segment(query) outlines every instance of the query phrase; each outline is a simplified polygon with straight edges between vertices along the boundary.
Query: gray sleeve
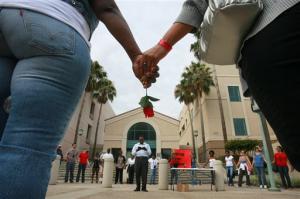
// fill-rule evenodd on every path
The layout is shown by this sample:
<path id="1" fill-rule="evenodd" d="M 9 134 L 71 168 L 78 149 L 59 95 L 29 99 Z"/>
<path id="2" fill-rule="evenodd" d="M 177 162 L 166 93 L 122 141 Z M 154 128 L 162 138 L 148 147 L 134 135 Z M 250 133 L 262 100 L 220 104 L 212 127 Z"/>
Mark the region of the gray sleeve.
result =
<path id="1" fill-rule="evenodd" d="M 186 0 L 183 5 L 180 13 L 175 22 L 176 23 L 181 23 L 190 25 L 194 27 L 195 27 L 192 32 L 195 32 L 200 26 L 203 20 L 203 17 L 206 10 L 208 6 L 206 0 Z"/>

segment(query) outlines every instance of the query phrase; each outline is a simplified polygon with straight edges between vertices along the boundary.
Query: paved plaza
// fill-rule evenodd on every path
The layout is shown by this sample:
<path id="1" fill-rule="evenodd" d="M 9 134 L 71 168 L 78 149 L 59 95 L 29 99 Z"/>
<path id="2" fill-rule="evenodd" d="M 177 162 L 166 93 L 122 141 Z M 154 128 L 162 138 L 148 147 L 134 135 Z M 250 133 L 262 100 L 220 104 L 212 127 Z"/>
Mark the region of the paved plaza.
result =
<path id="1" fill-rule="evenodd" d="M 113 185 L 113 188 L 102 188 L 102 184 L 92 184 L 88 183 L 84 184 L 79 183 L 69 184 L 60 183 L 56 185 L 49 185 L 46 199 L 197 199 L 201 198 L 206 199 L 241 199 L 239 198 L 248 199 L 300 199 L 300 189 L 284 190 L 280 192 L 271 192 L 267 190 L 262 190 L 256 187 L 244 187 L 240 188 L 234 187 L 225 187 L 227 191 L 218 192 L 210 191 L 210 185 L 193 186 L 195 187 L 190 186 L 190 192 L 180 192 L 168 190 L 164 191 L 158 190 L 158 185 L 150 185 L 147 187 L 149 191 L 148 193 L 142 192 L 134 192 L 135 185 L 125 185 L 127 184 L 119 185 Z"/>

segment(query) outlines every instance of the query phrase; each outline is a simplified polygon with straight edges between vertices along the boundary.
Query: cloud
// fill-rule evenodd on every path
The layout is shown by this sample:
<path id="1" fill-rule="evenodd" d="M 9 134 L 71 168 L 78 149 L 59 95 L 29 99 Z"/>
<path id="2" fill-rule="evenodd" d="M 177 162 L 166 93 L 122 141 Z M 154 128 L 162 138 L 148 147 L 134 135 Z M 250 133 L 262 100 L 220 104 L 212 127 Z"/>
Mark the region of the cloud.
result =
<path id="1" fill-rule="evenodd" d="M 92 46 L 91 54 L 93 60 L 98 60 L 101 65 L 103 65 L 108 74 L 109 78 L 114 82 L 117 90 L 117 96 L 112 104 L 114 111 L 118 114 L 138 107 L 138 103 L 141 97 L 145 95 L 145 91 L 139 82 L 134 76 L 131 67 L 131 63 L 124 50 L 118 43 L 109 33 L 103 24 L 100 24 L 94 34 L 91 42 Z M 134 35 L 137 42 L 143 51 L 155 45 L 172 24 L 180 12 L 183 0 L 166 0 L 162 1 L 154 0 L 119 0 L 117 3 L 122 13 L 126 19 Z M 148 94 L 161 99 L 160 101 L 154 104 L 156 111 L 178 118 L 182 106 L 174 98 L 174 91 L 175 85 L 179 82 L 181 74 L 185 66 L 189 65 L 192 60 L 194 60 L 192 53 L 189 52 L 190 44 L 196 39 L 191 35 L 189 35 L 177 43 L 167 57 L 162 60 L 159 64 L 160 68 L 160 76 L 157 82 L 148 90 Z"/>

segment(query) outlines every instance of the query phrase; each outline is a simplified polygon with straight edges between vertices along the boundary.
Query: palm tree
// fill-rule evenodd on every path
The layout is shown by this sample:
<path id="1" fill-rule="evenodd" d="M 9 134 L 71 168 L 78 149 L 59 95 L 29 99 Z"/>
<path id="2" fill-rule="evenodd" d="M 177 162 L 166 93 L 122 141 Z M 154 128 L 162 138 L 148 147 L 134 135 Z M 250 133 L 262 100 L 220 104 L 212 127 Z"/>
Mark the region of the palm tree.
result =
<path id="1" fill-rule="evenodd" d="M 227 138 L 227 133 L 225 119 L 224 111 L 221 96 L 218 81 L 216 72 L 215 65 L 213 65 L 214 77 L 215 81 L 215 85 L 217 93 L 218 102 L 220 114 L 221 121 L 222 131 L 223 136 L 224 144 L 225 145 L 228 139 Z M 197 41 L 191 45 L 190 51 L 194 52 L 194 55 L 200 62 L 201 58 L 199 52 L 199 41 L 198 43 L 200 36 L 200 30 L 199 30 L 193 35 L 195 36 Z"/>
<path id="2" fill-rule="evenodd" d="M 94 92 L 98 91 L 97 90 L 97 82 L 99 79 L 107 77 L 107 75 L 105 71 L 104 73 L 103 67 L 96 61 L 91 63 L 91 70 L 89 78 L 85 89 L 83 99 L 80 106 L 80 109 L 77 121 L 75 130 L 75 134 L 73 143 L 77 143 L 78 134 L 79 130 L 79 127 L 81 119 L 84 106 L 85 102 L 86 96 L 89 95 L 92 97 L 94 96 Z"/>
<path id="3" fill-rule="evenodd" d="M 191 84 L 188 82 L 191 80 L 186 77 L 183 77 L 184 73 L 182 76 L 183 79 L 179 82 L 181 83 L 177 85 L 176 86 L 174 94 L 176 99 L 177 97 L 180 103 L 184 102 L 188 109 L 189 115 L 190 120 L 192 137 L 193 147 L 193 155 L 194 153 L 193 159 L 197 159 L 198 158 L 194 156 L 198 153 L 196 153 L 195 141 L 193 124 L 193 120 L 191 116 L 191 113 L 189 105 L 195 100 L 195 96 L 190 86 Z"/>
<path id="4" fill-rule="evenodd" d="M 209 94 L 211 85 L 212 86 L 214 86 L 214 83 L 211 75 L 212 73 L 208 67 L 206 67 L 206 65 L 198 63 L 192 62 L 189 68 L 189 72 L 192 76 L 192 83 L 194 91 L 193 91 L 197 97 L 196 98 L 199 109 L 200 114 L 201 134 L 202 139 L 203 155 L 203 159 L 201 160 L 205 161 L 206 159 L 206 145 L 205 132 L 204 123 L 203 110 L 201 102 L 202 96 L 203 98 L 203 93 L 207 95 Z"/>
<path id="5" fill-rule="evenodd" d="M 100 79 L 97 82 L 97 88 L 98 88 L 96 92 L 94 92 L 94 96 L 100 104 L 100 108 L 98 116 L 96 129 L 93 147 L 92 157 L 96 156 L 95 155 L 97 143 L 99 126 L 100 125 L 100 121 L 102 110 L 102 108 L 103 104 L 107 103 L 108 100 L 112 102 L 114 98 L 116 95 L 116 90 L 111 80 L 110 80 L 106 77 L 104 77 Z"/>

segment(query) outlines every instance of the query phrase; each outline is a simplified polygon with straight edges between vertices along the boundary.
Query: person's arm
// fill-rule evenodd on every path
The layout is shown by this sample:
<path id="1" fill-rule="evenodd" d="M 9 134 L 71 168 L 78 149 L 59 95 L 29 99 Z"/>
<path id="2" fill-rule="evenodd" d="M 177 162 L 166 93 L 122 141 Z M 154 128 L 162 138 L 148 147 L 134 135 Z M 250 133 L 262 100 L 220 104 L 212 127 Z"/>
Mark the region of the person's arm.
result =
<path id="1" fill-rule="evenodd" d="M 142 54 L 136 42 L 126 21 L 122 15 L 117 5 L 114 0 L 94 0 L 92 4 L 92 6 L 96 15 L 101 22 L 103 22 L 109 31 L 122 46 L 127 53 L 132 62 L 137 58 L 137 56 Z"/>
<path id="2" fill-rule="evenodd" d="M 133 149 L 132 150 L 132 155 L 135 156 L 136 156 L 137 149 L 137 145 L 134 145 Z"/>
<path id="3" fill-rule="evenodd" d="M 254 156 L 251 166 L 254 167 L 255 163 L 255 156 Z M 248 160 L 248 157 L 247 158 Z M 250 162 L 250 161 L 249 160 L 249 162 Z"/>
<path id="4" fill-rule="evenodd" d="M 148 144 L 147 143 L 146 147 L 148 155 L 149 156 L 150 156 L 152 152 L 151 151 L 150 145 Z"/>
<path id="5" fill-rule="evenodd" d="M 179 15 L 174 24 L 171 25 L 171 26 L 162 38 L 161 37 L 162 41 L 171 46 L 175 45 L 178 41 L 182 39 L 187 33 L 191 32 L 195 32 L 200 26 L 203 20 L 204 14 L 208 6 L 206 0 L 186 0 L 183 5 L 182 9 Z M 156 44 L 155 46 L 144 52 L 144 60 L 150 68 L 156 67 L 159 61 L 167 55 L 169 51 L 160 44 Z"/>
<path id="6" fill-rule="evenodd" d="M 114 0 L 93 0 L 92 6 L 96 15 L 100 21 L 104 23 L 108 30 L 121 45 L 123 47 L 133 64 L 133 71 L 136 77 L 142 82 L 145 88 L 151 85 L 143 83 L 142 78 L 145 76 L 146 70 L 142 67 L 138 67 L 144 63 L 142 57 L 142 53 L 136 42 L 128 25 L 117 5 Z"/>

